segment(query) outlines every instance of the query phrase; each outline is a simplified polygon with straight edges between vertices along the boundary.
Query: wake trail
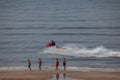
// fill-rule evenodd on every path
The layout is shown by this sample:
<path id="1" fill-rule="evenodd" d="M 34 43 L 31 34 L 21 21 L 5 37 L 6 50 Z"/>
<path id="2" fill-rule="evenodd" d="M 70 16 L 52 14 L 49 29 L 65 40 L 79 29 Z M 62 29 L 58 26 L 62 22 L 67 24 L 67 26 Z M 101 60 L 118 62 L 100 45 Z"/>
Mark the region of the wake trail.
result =
<path id="1" fill-rule="evenodd" d="M 47 48 L 46 47 L 43 51 L 43 53 L 47 54 L 45 53 L 50 54 L 55 54 L 58 55 L 56 54 L 61 55 L 69 56 L 80 57 L 120 57 L 120 51 L 116 51 L 111 49 L 108 49 L 103 46 L 98 46 L 94 48 L 90 49 L 92 48 L 82 47 L 80 47 L 74 44 L 69 44 L 67 45 L 66 45 L 62 47 L 63 49 L 64 50 L 60 50 L 55 47 Z"/>

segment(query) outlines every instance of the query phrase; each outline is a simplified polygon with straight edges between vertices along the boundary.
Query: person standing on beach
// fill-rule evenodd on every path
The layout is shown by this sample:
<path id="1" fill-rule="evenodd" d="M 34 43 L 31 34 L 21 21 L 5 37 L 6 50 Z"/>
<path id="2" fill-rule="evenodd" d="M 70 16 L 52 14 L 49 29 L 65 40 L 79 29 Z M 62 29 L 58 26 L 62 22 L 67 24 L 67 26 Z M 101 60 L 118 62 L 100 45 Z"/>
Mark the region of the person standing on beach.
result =
<path id="1" fill-rule="evenodd" d="M 63 65 L 65 71 L 66 69 L 66 58 L 64 56 L 63 61 Z"/>
<path id="2" fill-rule="evenodd" d="M 39 70 L 41 70 L 42 61 L 40 57 L 38 62 L 39 66 Z"/>
<path id="3" fill-rule="evenodd" d="M 31 72 L 31 62 L 29 58 L 28 60 L 28 67 Z"/>
<path id="4" fill-rule="evenodd" d="M 58 71 L 59 63 L 59 61 L 57 57 L 56 59 L 56 71 Z"/>

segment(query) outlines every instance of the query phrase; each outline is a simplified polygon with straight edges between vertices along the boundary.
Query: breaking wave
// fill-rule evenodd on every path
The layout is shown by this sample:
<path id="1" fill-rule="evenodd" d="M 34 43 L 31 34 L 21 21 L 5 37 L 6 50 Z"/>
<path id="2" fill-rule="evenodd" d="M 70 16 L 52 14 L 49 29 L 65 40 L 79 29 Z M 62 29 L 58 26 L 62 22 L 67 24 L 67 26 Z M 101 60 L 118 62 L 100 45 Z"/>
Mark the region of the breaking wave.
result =
<path id="1" fill-rule="evenodd" d="M 66 45 L 62 47 L 64 49 L 60 49 L 60 50 L 55 47 L 47 48 L 46 47 L 43 51 L 43 53 L 51 54 L 62 55 L 66 56 L 81 57 L 120 57 L 120 51 L 116 51 L 111 49 L 108 49 L 103 46 L 99 46 L 94 48 L 81 47 L 74 44 L 68 44 L 70 45 Z"/>

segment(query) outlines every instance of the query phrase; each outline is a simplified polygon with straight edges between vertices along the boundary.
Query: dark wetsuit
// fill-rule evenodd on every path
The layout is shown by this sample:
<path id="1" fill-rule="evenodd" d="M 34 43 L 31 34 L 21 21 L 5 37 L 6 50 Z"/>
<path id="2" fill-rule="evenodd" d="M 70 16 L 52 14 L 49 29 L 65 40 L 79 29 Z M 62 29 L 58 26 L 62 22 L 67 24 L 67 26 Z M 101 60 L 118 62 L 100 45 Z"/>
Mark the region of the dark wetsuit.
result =
<path id="1" fill-rule="evenodd" d="M 51 43 L 52 46 L 55 46 L 56 44 L 53 40 Z"/>

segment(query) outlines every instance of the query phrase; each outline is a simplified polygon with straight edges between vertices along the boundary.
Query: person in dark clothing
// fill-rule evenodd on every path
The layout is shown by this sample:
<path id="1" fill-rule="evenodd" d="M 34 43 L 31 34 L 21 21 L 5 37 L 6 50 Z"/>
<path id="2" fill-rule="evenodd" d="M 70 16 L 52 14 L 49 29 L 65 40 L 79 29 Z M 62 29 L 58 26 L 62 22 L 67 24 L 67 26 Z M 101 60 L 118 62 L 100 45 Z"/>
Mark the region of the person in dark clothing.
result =
<path id="1" fill-rule="evenodd" d="M 29 58 L 28 60 L 28 67 L 31 72 L 31 62 Z"/>
<path id="2" fill-rule="evenodd" d="M 41 70 L 42 61 L 40 57 L 38 62 L 39 66 L 39 70 Z"/>
<path id="3" fill-rule="evenodd" d="M 51 45 L 53 46 L 57 45 L 56 44 L 54 40 L 51 40 Z"/>
<path id="4" fill-rule="evenodd" d="M 63 65 L 65 71 L 66 69 L 66 58 L 64 56 L 63 61 Z"/>

